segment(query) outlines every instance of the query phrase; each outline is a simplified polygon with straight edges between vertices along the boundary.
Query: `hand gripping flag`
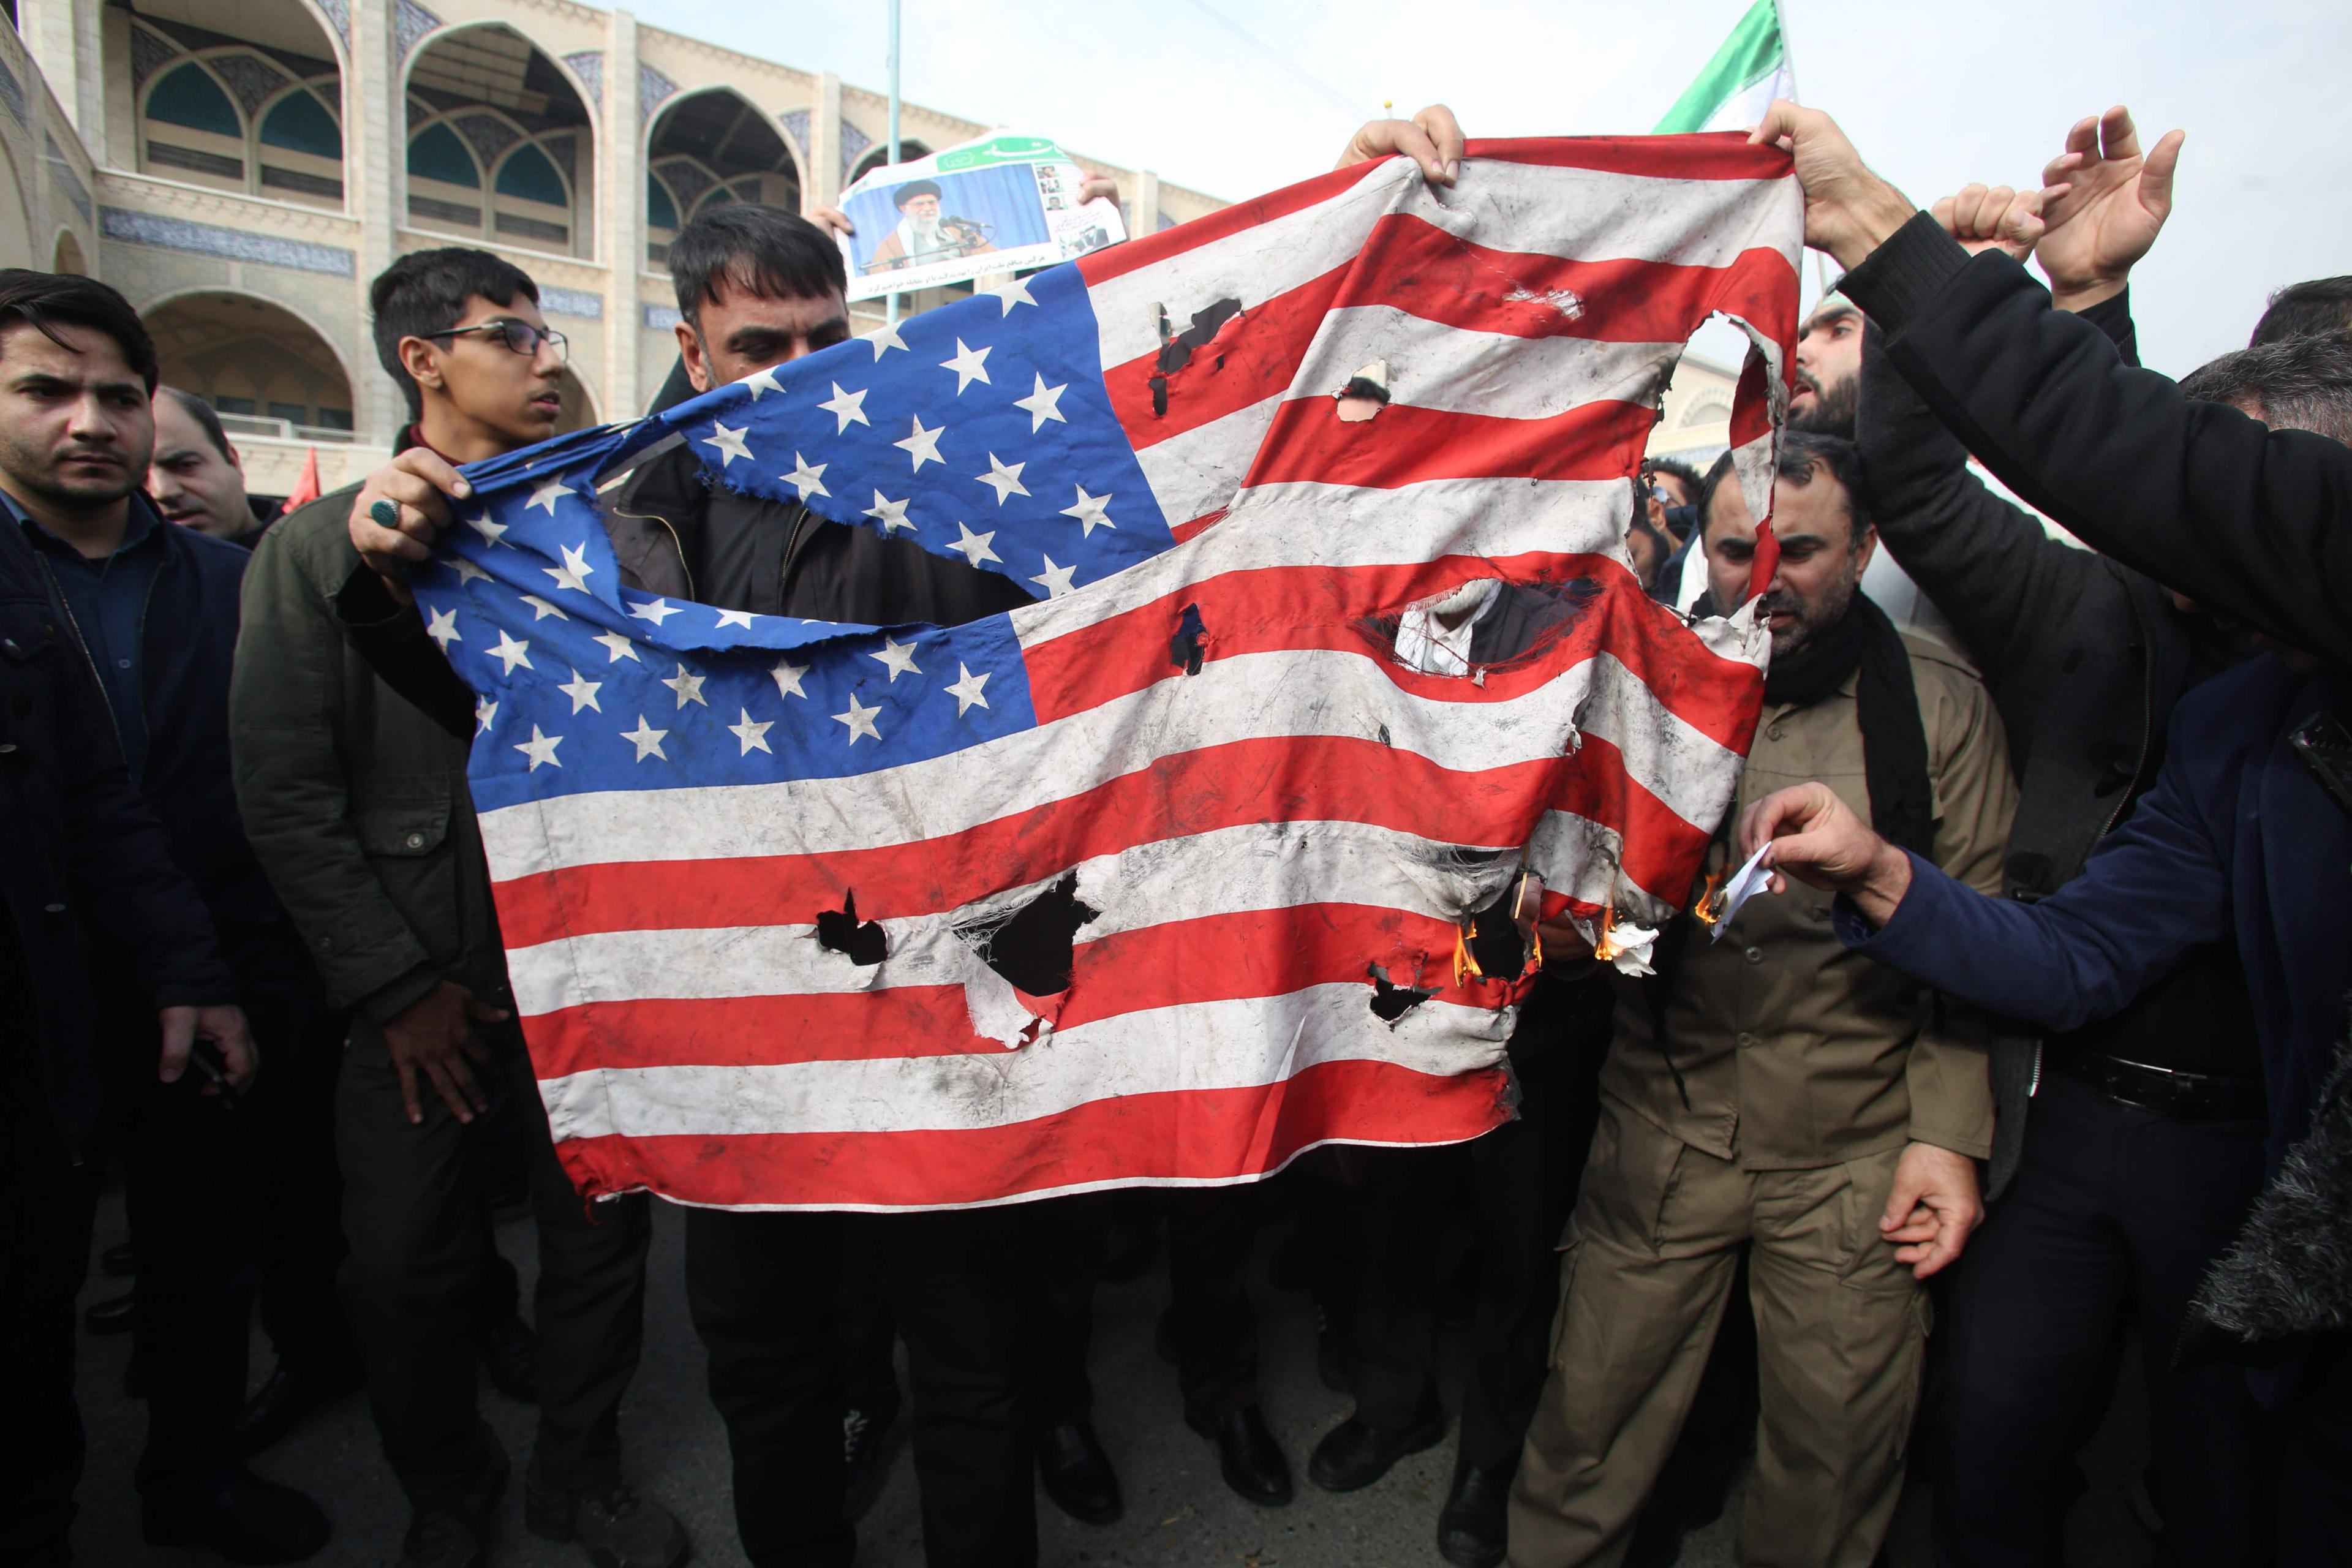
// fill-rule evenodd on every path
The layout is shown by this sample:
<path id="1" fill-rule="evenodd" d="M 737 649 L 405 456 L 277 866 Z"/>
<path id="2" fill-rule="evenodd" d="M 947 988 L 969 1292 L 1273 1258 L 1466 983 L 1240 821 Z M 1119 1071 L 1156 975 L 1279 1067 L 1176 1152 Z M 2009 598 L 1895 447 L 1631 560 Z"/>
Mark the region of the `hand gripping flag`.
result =
<path id="1" fill-rule="evenodd" d="M 1743 485 L 1759 517 L 1769 504 L 1770 420 L 1794 331 L 1801 201 L 1785 154 L 1726 138 L 1474 142 L 1454 189 L 1432 189 L 1407 159 L 1347 168 L 722 387 L 636 426 L 571 436 L 469 470 L 478 501 L 416 584 L 428 630 L 480 699 L 470 769 L 517 1002 L 560 1152 L 581 1187 L 740 1207 L 940 1208 L 1112 1185 L 1249 1181 L 1322 1142 L 1430 1144 L 1475 1137 L 1511 1114 L 1504 1047 L 1535 963 L 1527 892 L 1622 947 L 1683 903 L 1755 727 L 1766 641 L 1749 614 L 1689 626 L 1640 591 L 1622 547 L 1646 433 L 1683 341 L 1712 311 L 1738 321 L 1755 342 L 1733 420 Z M 623 581 L 600 520 L 599 480 L 669 436 L 686 439 L 713 481 L 955 554 L 1033 589 L 1034 605 L 955 627 L 812 623 L 651 596 Z"/>

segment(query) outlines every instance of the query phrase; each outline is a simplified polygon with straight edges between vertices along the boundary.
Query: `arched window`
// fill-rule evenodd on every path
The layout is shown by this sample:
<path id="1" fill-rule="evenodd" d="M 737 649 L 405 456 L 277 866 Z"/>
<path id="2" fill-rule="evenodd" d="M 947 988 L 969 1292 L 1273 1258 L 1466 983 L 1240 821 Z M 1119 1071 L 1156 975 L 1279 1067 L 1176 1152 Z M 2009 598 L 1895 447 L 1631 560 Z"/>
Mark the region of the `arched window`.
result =
<path id="1" fill-rule="evenodd" d="M 341 205 L 343 142 L 335 108 L 340 89 L 326 63 L 282 54 L 268 56 L 250 48 L 219 48 L 159 67 L 141 102 L 142 167 L 168 178 L 311 205 Z M 294 79 L 289 68 L 318 70 L 315 78 Z"/>
<path id="2" fill-rule="evenodd" d="M 343 194 L 342 169 L 343 145 L 340 129 L 322 100 L 310 88 L 297 86 L 266 108 L 260 118 L 257 139 L 259 149 L 259 184 L 267 193 L 289 192 L 341 201 Z"/>
<path id="3" fill-rule="evenodd" d="M 190 60 L 163 73 L 147 93 L 145 116 L 150 130 L 145 147 L 147 165 L 173 172 L 170 177 L 201 176 L 199 183 L 227 185 L 241 192 L 247 187 L 246 126 L 227 91 L 203 66 Z"/>
<path id="4" fill-rule="evenodd" d="M 887 142 L 882 142 L 856 161 L 847 183 L 853 183 L 872 170 L 886 165 L 889 161 Z M 919 141 L 902 137 L 898 162 L 903 163 L 931 155 L 931 149 Z"/>
<path id="5" fill-rule="evenodd" d="M 436 121 L 427 125 L 409 142 L 406 166 L 409 181 L 409 211 L 413 219 L 437 226 L 452 226 L 478 236 L 482 228 L 481 175 L 470 150 L 447 124 Z"/>
<path id="6" fill-rule="evenodd" d="M 566 247 L 570 243 L 571 195 L 552 163 L 537 145 L 527 142 L 509 153 L 499 166 L 495 182 L 496 207 L 493 226 L 495 233 L 543 246 Z"/>
<path id="7" fill-rule="evenodd" d="M 675 201 L 659 177 L 649 173 L 647 178 L 647 215 L 649 226 L 674 231 L 681 226 Z"/>

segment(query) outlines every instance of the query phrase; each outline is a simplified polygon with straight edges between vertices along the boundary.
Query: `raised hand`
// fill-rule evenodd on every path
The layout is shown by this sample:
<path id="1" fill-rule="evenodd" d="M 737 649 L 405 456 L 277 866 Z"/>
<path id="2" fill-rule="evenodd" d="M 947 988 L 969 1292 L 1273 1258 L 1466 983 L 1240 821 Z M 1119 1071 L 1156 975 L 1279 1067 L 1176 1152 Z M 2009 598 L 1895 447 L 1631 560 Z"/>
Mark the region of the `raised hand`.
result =
<path id="1" fill-rule="evenodd" d="M 2100 116 L 2084 118 L 2068 133 L 2064 151 L 2044 168 L 2041 208 L 2045 230 L 2033 253 L 2051 281 L 2054 300 L 2062 308 L 2080 310 L 2121 291 L 2133 265 L 2149 250 L 2171 210 L 2173 180 L 2186 132 L 2173 130 L 2144 154 L 2128 109 L 2119 104 Z"/>
<path id="2" fill-rule="evenodd" d="M 1971 184 L 1954 195 L 1940 199 L 1929 209 L 1932 216 L 1972 255 L 1996 247 L 2022 264 L 2042 234 L 2042 191 L 2019 192 L 2008 186 L 1991 187 Z"/>
<path id="3" fill-rule="evenodd" d="M 346 526 L 353 547 L 404 603 L 410 597 L 402 579 L 405 563 L 421 563 L 429 557 L 431 542 L 454 521 L 449 498 L 470 498 L 471 488 L 446 461 L 422 447 L 411 447 L 370 475 L 353 500 Z"/>
<path id="4" fill-rule="evenodd" d="M 1431 184 L 1452 186 L 1457 178 L 1465 139 L 1452 110 L 1443 104 L 1425 107 L 1410 121 L 1389 119 L 1370 121 L 1357 131 L 1333 167 L 1340 168 L 1400 153 L 1413 158 Z"/>
<path id="5" fill-rule="evenodd" d="M 1878 245 L 1906 223 L 1916 210 L 1896 188 L 1870 170 L 1835 121 L 1826 114 L 1781 99 L 1774 102 L 1750 135 L 1751 143 L 1781 147 L 1792 152 L 1795 172 L 1805 195 L 1805 245 L 1831 253 L 1848 270 L 1859 265 Z"/>

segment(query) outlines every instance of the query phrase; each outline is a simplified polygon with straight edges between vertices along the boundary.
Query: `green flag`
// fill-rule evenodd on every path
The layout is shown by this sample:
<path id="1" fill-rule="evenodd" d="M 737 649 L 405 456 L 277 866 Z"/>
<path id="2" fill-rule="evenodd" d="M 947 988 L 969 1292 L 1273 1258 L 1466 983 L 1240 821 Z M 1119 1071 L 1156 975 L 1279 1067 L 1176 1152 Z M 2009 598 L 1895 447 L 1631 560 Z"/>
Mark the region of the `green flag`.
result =
<path id="1" fill-rule="evenodd" d="M 1794 97 L 1794 76 L 1790 65 L 1776 0 L 1756 0 L 1701 72 L 1654 128 L 1657 134 L 1714 130 L 1743 129 L 1756 124 L 1774 98 Z"/>

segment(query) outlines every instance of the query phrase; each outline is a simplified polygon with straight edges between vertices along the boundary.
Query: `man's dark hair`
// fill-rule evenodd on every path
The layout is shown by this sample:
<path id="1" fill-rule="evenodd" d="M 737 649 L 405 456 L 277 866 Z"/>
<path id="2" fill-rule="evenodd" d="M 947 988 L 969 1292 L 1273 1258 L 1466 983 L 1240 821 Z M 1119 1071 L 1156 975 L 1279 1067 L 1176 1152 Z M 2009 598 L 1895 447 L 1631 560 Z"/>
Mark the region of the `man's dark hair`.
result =
<path id="1" fill-rule="evenodd" d="M 2352 331 L 2337 331 L 2289 338 L 2227 353 L 2200 367 L 2179 384 L 2187 397 L 2241 407 L 2274 429 L 2304 429 L 2352 446 Z"/>
<path id="2" fill-rule="evenodd" d="M 1681 480 L 1694 497 L 1700 493 L 1705 482 L 1699 472 L 1689 464 L 1672 458 L 1654 458 L 1646 460 L 1646 468 L 1653 475 L 1661 474 L 1670 475 Z"/>
<path id="3" fill-rule="evenodd" d="M 2250 340 L 2249 347 L 2261 347 L 2292 339 L 2352 330 L 2352 274 L 2303 281 L 2273 292 Z"/>
<path id="4" fill-rule="evenodd" d="M 156 395 L 169 397 L 197 424 L 209 442 L 225 460 L 232 460 L 226 433 L 216 412 L 207 402 L 193 394 L 175 386 L 161 385 L 154 390 Z"/>
<path id="5" fill-rule="evenodd" d="M 693 217 L 670 244 L 668 259 L 679 312 L 698 328 L 700 307 L 718 300 L 721 282 L 765 298 L 820 298 L 846 292 L 846 268 L 839 246 L 814 223 L 780 208 L 739 202 L 708 209 Z"/>
<path id="6" fill-rule="evenodd" d="M 121 293 L 107 284 L 79 275 L 8 268 L 0 270 L 0 328 L 19 321 L 29 325 L 60 347 L 78 353 L 53 329 L 64 323 L 100 331 L 115 340 L 127 361 L 152 394 L 159 380 L 159 362 L 153 342 L 139 315 Z"/>
<path id="7" fill-rule="evenodd" d="M 375 342 L 380 363 L 401 387 L 411 420 L 421 416 L 421 393 L 399 361 L 398 346 L 403 338 L 426 336 L 454 327 L 465 315 L 467 299 L 478 297 L 495 304 L 506 304 L 519 296 L 539 302 L 538 286 L 529 275 L 504 259 L 478 248 L 452 247 L 419 251 L 402 257 L 372 281 L 370 293 Z"/>
<path id="8" fill-rule="evenodd" d="M 1850 550 L 1858 552 L 1872 521 L 1866 505 L 1863 461 L 1856 444 L 1838 437 L 1798 430 L 1784 430 L 1780 437 L 1776 478 L 1803 489 L 1823 471 L 1839 484 L 1843 494 L 1850 530 Z"/>
<path id="9" fill-rule="evenodd" d="M 940 186 L 928 180 L 917 180 L 897 188 L 892 196 L 893 205 L 902 211 L 910 201 L 924 195 L 939 198 L 942 196 Z"/>

